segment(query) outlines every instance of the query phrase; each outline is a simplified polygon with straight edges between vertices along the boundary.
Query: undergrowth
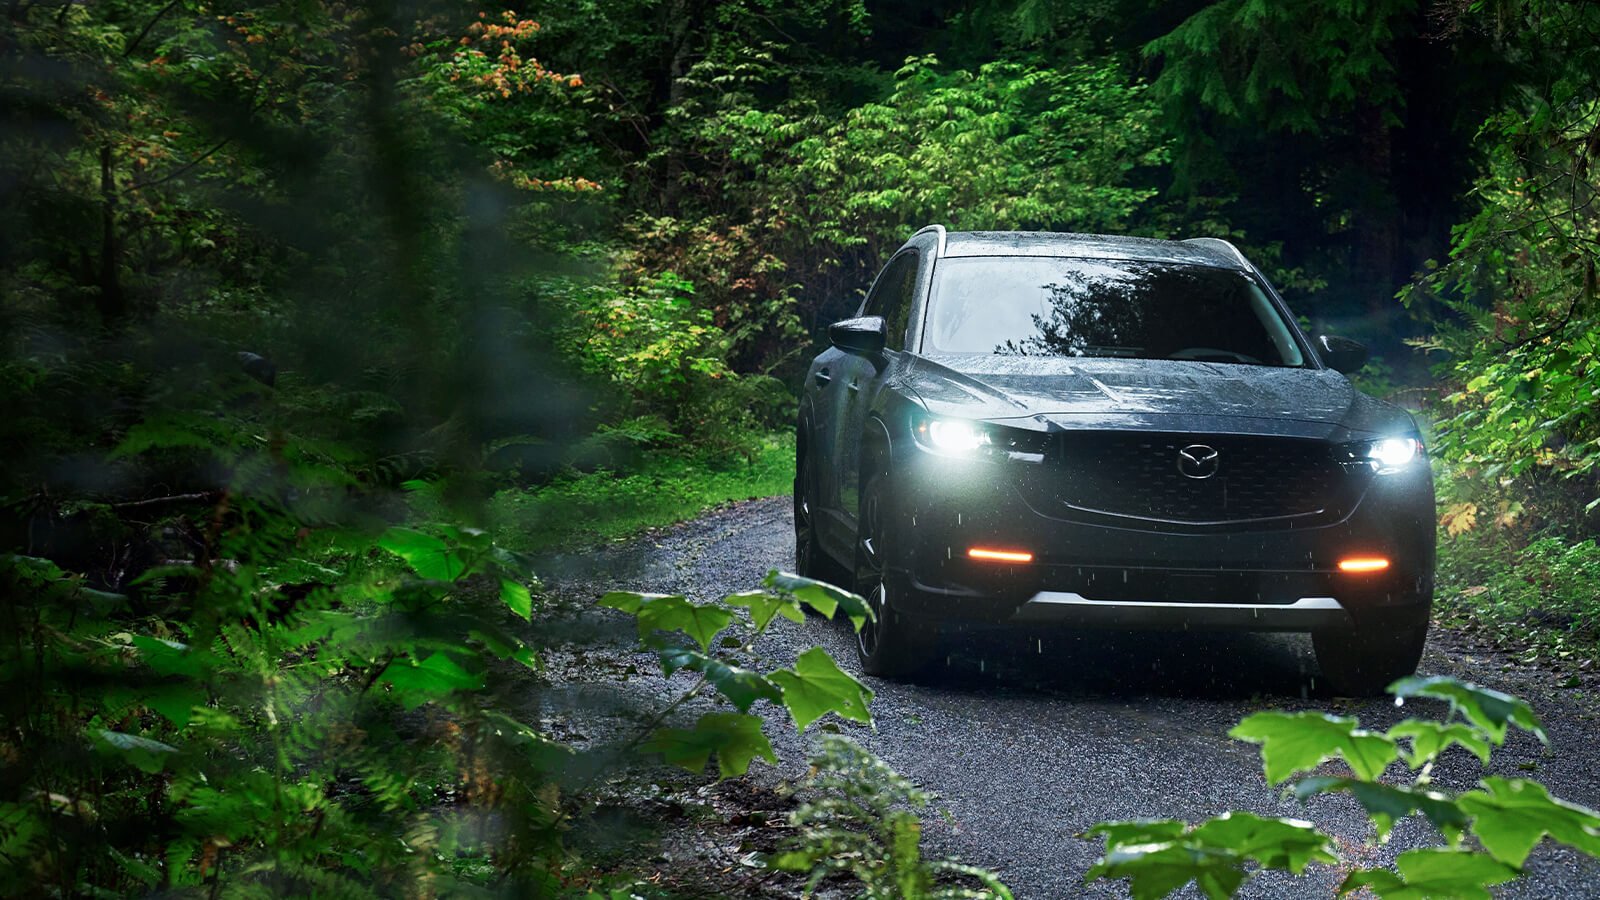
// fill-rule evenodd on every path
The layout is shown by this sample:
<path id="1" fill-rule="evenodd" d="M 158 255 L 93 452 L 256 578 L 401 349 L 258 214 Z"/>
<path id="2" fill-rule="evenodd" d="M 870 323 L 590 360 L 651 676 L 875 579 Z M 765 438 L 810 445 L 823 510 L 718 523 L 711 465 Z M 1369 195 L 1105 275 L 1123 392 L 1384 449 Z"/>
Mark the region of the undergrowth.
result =
<path id="1" fill-rule="evenodd" d="M 725 502 L 786 494 L 791 490 L 794 473 L 794 446 L 791 434 L 774 434 L 760 441 L 751 457 L 720 462 L 691 455 L 660 453 L 646 457 L 633 471 L 571 472 L 537 488 L 507 488 L 495 494 L 487 511 L 495 533 L 509 546 L 525 552 L 575 549 L 589 544 L 623 538 L 650 528 L 689 520 L 709 508 Z"/>
<path id="2" fill-rule="evenodd" d="M 1516 652 L 1520 662 L 1588 669 L 1600 654 L 1600 613 L 1594 602 L 1600 595 L 1600 546 L 1593 541 L 1544 536 L 1529 541 L 1493 528 L 1440 536 L 1436 614 L 1443 625 L 1478 636 Z"/>

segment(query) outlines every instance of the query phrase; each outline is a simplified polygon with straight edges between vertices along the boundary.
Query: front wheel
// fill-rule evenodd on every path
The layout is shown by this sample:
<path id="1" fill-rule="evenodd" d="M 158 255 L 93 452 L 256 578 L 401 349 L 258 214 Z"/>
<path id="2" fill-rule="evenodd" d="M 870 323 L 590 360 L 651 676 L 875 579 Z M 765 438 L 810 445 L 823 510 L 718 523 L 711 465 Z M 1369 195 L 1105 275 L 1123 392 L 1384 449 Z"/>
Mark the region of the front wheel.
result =
<path id="1" fill-rule="evenodd" d="M 1381 695 L 1392 682 L 1415 673 L 1424 649 L 1427 625 L 1408 628 L 1379 630 L 1356 628 L 1320 631 L 1313 634 L 1313 644 L 1322 673 L 1338 693 L 1354 696 Z"/>
<path id="2" fill-rule="evenodd" d="M 817 509 L 815 503 L 813 463 L 809 454 L 799 456 L 793 494 L 793 510 L 795 537 L 795 572 L 802 576 L 819 580 L 845 588 L 849 587 L 850 573 L 825 552 L 821 544 L 816 521 Z"/>
<path id="3" fill-rule="evenodd" d="M 907 589 L 904 576 L 893 571 L 888 562 L 892 557 L 890 550 L 895 538 L 886 527 L 892 520 L 887 514 L 889 500 L 882 477 L 875 477 L 867 486 L 862 495 L 857 546 L 857 588 L 875 614 L 857 633 L 858 659 L 865 674 L 898 679 L 910 678 L 928 667 L 937 651 L 938 631 L 935 624 L 896 610 L 892 601 Z"/>
<path id="4" fill-rule="evenodd" d="M 795 569 L 798 575 L 809 578 L 817 578 L 825 556 L 818 540 L 814 518 L 815 509 L 813 505 L 811 459 L 807 453 L 799 457 L 793 492 L 793 514 L 795 533 Z"/>

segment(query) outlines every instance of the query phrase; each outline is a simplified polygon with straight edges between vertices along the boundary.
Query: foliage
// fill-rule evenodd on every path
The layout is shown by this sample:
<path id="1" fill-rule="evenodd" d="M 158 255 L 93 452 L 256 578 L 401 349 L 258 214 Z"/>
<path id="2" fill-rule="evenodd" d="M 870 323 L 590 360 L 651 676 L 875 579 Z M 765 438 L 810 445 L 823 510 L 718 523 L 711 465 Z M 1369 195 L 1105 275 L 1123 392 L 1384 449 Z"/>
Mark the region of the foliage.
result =
<path id="1" fill-rule="evenodd" d="M 1397 25 L 1416 6 L 1414 0 L 1387 0 L 1381 3 L 1345 2 L 1322 5 L 1316 10 L 1245 0 L 1228 0 L 1207 5 L 1176 28 L 1146 45 L 1146 54 L 1167 59 L 1153 89 L 1174 107 L 1197 106 L 1231 118 L 1246 118 L 1272 130 L 1323 132 L 1336 114 L 1362 104 L 1392 111 L 1400 100 L 1399 88 L 1391 78 L 1395 67 L 1390 55 Z"/>
<path id="2" fill-rule="evenodd" d="M 1208 898 L 1232 897 L 1254 872 L 1271 869 L 1300 874 L 1312 863 L 1351 867 L 1338 890 L 1341 895 L 1366 887 L 1381 897 L 1490 897 L 1488 887 L 1517 879 L 1530 852 L 1546 837 L 1592 856 L 1600 856 L 1600 814 L 1553 797 L 1536 781 L 1485 776 L 1477 788 L 1453 796 L 1432 786 L 1432 769 L 1451 746 L 1461 746 L 1487 767 L 1493 747 L 1501 746 L 1513 728 L 1547 741 L 1541 724 L 1527 703 L 1509 695 L 1444 676 L 1414 676 L 1389 686 L 1398 703 L 1424 698 L 1449 704 L 1443 717 L 1409 717 L 1381 733 L 1364 730 L 1356 719 L 1315 712 L 1260 712 L 1244 718 L 1229 735 L 1261 746 L 1266 779 L 1302 801 L 1330 793 L 1349 793 L 1373 822 L 1378 842 L 1386 841 L 1398 819 L 1421 814 L 1445 839 L 1446 847 L 1409 850 L 1398 855 L 1395 868 L 1360 868 L 1339 856 L 1339 843 L 1307 821 L 1264 818 L 1236 810 L 1195 825 L 1171 819 L 1102 823 L 1088 833 L 1106 838 L 1106 852 L 1086 878 L 1129 878 L 1134 898 L 1166 897 L 1193 881 Z M 1343 760 L 1351 774 L 1316 774 L 1332 759 Z M 1403 767 L 1399 777 L 1384 777 L 1397 762 Z M 1469 833 L 1480 850 L 1464 842 Z"/>
<path id="3" fill-rule="evenodd" d="M 442 893 L 479 886 L 530 893 L 604 890 L 568 838 L 587 813 L 584 781 L 616 761 L 563 747 L 505 701 L 504 688 L 537 706 L 536 660 L 552 629 L 518 550 L 568 547 L 686 516 L 713 502 L 788 489 L 793 446 L 766 436 L 793 414 L 785 386 L 826 322 L 852 309 L 886 251 L 922 224 L 1216 234 L 1259 245 L 1273 273 L 1323 320 L 1366 300 L 1369 333 L 1391 337 L 1389 295 L 1426 257 L 1441 257 L 1406 300 L 1436 325 L 1424 348 L 1443 359 L 1438 454 L 1447 464 L 1444 604 L 1502 630 L 1541 625 L 1540 653 L 1590 652 L 1600 448 L 1594 381 L 1595 10 L 1554 0 L 1308 5 L 976 0 L 955 5 L 587 0 L 526 15 L 513 7 L 266 0 L 217 6 L 148 0 L 45 4 L 22 0 L 0 18 L 0 447 L 0 577 L 5 625 L 0 841 L 7 892 Z M 732 777 L 772 751 L 754 708 L 780 705 L 800 729 L 827 715 L 868 718 L 861 686 L 817 650 L 764 669 L 721 640 L 812 608 L 866 615 L 849 596 L 778 576 L 762 591 L 711 604 L 642 596 L 631 608 L 663 665 L 694 684 L 633 747 L 686 768 Z M 1495 731 L 1468 720 L 1370 736 L 1344 720 L 1258 720 L 1275 772 L 1331 749 L 1370 772 L 1394 747 L 1408 763 L 1452 742 L 1485 755 Z M 1322 847 L 1299 826 L 1238 816 L 1210 827 L 1164 826 L 1165 862 L 1206 859 L 1201 885 L 1222 891 L 1253 866 L 1307 866 Z M 1476 799 L 1391 794 L 1365 781 L 1329 787 L 1470 831 L 1532 808 L 1562 841 L 1585 842 L 1589 821 L 1521 782 L 1486 783 Z M 1492 882 L 1530 833 L 1477 834 L 1489 856 L 1419 850 L 1359 877 L 1381 895 L 1407 883 L 1463 890 Z M 934 884 L 902 817 L 843 786 L 901 892 Z M 1410 376 L 1393 354 L 1364 383 L 1389 387 Z M 1485 567 L 1486 550 L 1515 557 L 1509 572 Z M 855 841 L 817 819 L 824 840 Z"/>
<path id="4" fill-rule="evenodd" d="M 225 453 L 238 475 L 217 504 L 208 554 L 148 571 L 133 597 L 94 590 L 47 560 L 13 556 L 4 559 L 5 625 L 17 637 L 0 657 L 7 684 L 8 754 L 23 763 L 8 769 L 3 809 L 7 891 L 49 883 L 66 890 L 142 890 L 210 884 L 214 892 L 384 894 L 419 884 L 441 894 L 494 881 L 540 892 L 587 876 L 563 847 L 564 826 L 581 817 L 588 781 L 577 782 L 577 751 L 507 713 L 495 686 L 514 667 L 537 669 L 538 653 L 507 623 L 539 616 L 523 558 L 494 544 L 483 531 L 443 523 L 369 531 L 306 520 L 339 485 L 288 465 L 276 474 L 253 463 L 261 452 L 247 446 Z M 676 597 L 612 594 L 605 603 L 632 612 L 669 673 L 683 669 L 701 677 L 629 745 L 698 771 L 714 754 L 724 777 L 742 774 L 755 756 L 775 760 L 752 704 L 764 700 L 786 706 L 801 729 L 828 712 L 867 722 L 868 691 L 814 648 L 789 667 L 761 674 L 741 667 L 713 642 L 736 617 L 729 607 L 749 609 L 751 639 L 778 617 L 803 621 L 802 604 L 830 616 L 841 609 L 859 626 L 870 613 L 861 598 L 800 577 L 772 573 L 765 588 L 707 606 Z M 172 426 L 130 436 L 127 453 L 168 453 L 188 449 L 194 433 Z M 667 715 L 710 688 L 738 712 L 705 712 L 690 729 L 669 725 Z M 286 505 L 277 478 L 300 484 L 302 493 Z M 185 615 L 140 613 L 183 600 Z M 682 632 L 694 645 L 660 639 L 657 632 Z M 333 547 L 348 561 L 331 568 Z"/>
<path id="5" fill-rule="evenodd" d="M 132 2 L 54 7 L 14 3 L 0 26 L 0 98 L 8 125 L 0 139 L 0 334 L 7 467 L 0 477 L 0 612 L 11 639 L 1 649 L 5 772 L 0 781 L 0 892 L 432 895 L 487 887 L 541 895 L 594 886 L 594 874 L 566 837 L 589 814 L 575 775 L 616 763 L 580 758 L 524 713 L 539 692 L 538 651 L 549 635 L 525 560 L 477 530 L 492 457 L 509 446 L 549 448 L 560 465 L 600 417 L 633 409 L 590 410 L 590 391 L 610 388 L 606 375 L 563 363 L 553 300 L 523 293 L 529 252 L 516 230 L 558 196 L 595 194 L 546 139 L 569 124 L 577 79 L 547 77 L 530 52 L 538 29 L 522 17 L 466 20 L 459 7 L 344 4 L 238 3 L 221 12 L 184 4 Z M 732 408 L 749 417 L 754 387 L 729 399 L 712 392 L 677 420 L 709 433 L 708 417 Z M 625 336 L 640 367 L 683 319 Z M 707 333 L 684 351 L 715 371 L 721 342 Z M 528 128 L 507 145 L 501 127 Z M 651 430 L 622 420 L 612 433 Z"/>
<path id="6" fill-rule="evenodd" d="M 1415 307 L 1439 306 L 1455 315 L 1419 345 L 1444 355 L 1439 369 L 1447 384 L 1440 411 L 1438 451 L 1489 492 L 1497 479 L 1536 480 L 1547 475 L 1565 478 L 1587 513 L 1600 507 L 1600 396 L 1594 392 L 1600 307 L 1596 300 L 1595 183 L 1592 137 L 1600 121 L 1594 63 L 1598 47 L 1586 38 L 1600 22 L 1594 9 L 1536 0 L 1484 5 L 1481 21 L 1465 15 L 1458 27 L 1492 29 L 1502 52 L 1527 64 L 1516 95 L 1484 123 L 1478 140 L 1487 159 L 1473 190 L 1478 212 L 1454 229 L 1449 257 L 1402 294 Z M 1516 29 L 1499 30 L 1500 21 L 1520 20 Z"/>
<path id="7" fill-rule="evenodd" d="M 545 292 L 564 315 L 555 332 L 558 350 L 577 363 L 578 368 L 609 386 L 616 406 L 606 418 L 628 420 L 666 413 L 668 426 L 712 457 L 748 450 L 752 440 L 792 417 L 791 403 L 782 385 L 762 375 L 735 375 L 726 363 L 732 337 L 714 323 L 712 313 L 693 304 L 694 284 L 667 272 L 625 288 L 612 283 L 577 286 L 558 282 L 545 285 Z"/>
<path id="8" fill-rule="evenodd" d="M 1519 533 L 1485 522 L 1470 532 L 1441 536 L 1436 610 L 1442 622 L 1467 633 L 1478 635 L 1510 649 L 1519 660 L 1560 669 L 1585 665 L 1600 651 L 1600 614 L 1593 599 L 1600 595 L 1600 546 L 1588 539 L 1574 541 L 1550 534 L 1528 541 Z"/>
<path id="9" fill-rule="evenodd" d="M 134 892 L 211 885 L 213 891 L 375 895 L 424 882 L 443 892 L 462 886 L 457 855 L 482 855 L 492 860 L 474 882 L 493 872 L 529 884 L 560 871 L 556 834 L 560 772 L 570 751 L 484 702 L 495 660 L 536 668 L 538 657 L 503 621 L 507 611 L 526 620 L 533 612 L 525 564 L 477 531 L 437 524 L 427 532 L 396 527 L 375 535 L 320 533 L 314 543 L 332 541 L 363 556 L 385 549 L 405 562 L 405 570 L 381 564 L 365 576 L 326 582 L 300 579 L 337 574 L 306 559 L 297 516 L 241 485 L 218 505 L 214 540 L 224 557 L 170 565 L 147 573 L 142 598 L 95 591 L 45 559 L 11 556 L 4 560 L 5 625 L 16 637 L 0 658 L 8 685 L 5 714 L 10 758 L 4 801 L 5 889 Z M 154 599 L 194 598 L 187 617 L 139 615 Z M 504 830 L 483 830 L 489 817 L 505 822 Z"/>
<path id="10" fill-rule="evenodd" d="M 790 815 L 790 823 L 798 832 L 769 864 L 779 869 L 809 874 L 808 890 L 814 890 L 828 876 L 842 874 L 859 883 L 862 897 L 878 900 L 934 900 L 938 898 L 1007 898 L 1013 895 L 993 873 L 949 859 L 927 861 L 922 856 L 920 811 L 931 797 L 865 749 L 840 735 L 824 735 L 811 762 L 813 772 L 809 787 L 821 795 L 805 802 Z"/>
<path id="11" fill-rule="evenodd" d="M 749 713 L 758 700 L 778 704 L 787 710 L 800 732 L 826 714 L 871 724 L 867 705 L 873 693 L 853 677 L 839 669 L 826 652 L 817 646 L 800 655 L 793 665 L 762 673 L 739 665 L 739 656 L 751 654 L 751 645 L 778 617 L 804 624 L 806 607 L 830 618 L 841 609 L 857 630 L 873 615 L 863 599 L 825 583 L 774 571 L 763 581 L 763 589 L 724 597 L 721 603 L 697 603 L 680 596 L 611 591 L 599 603 L 635 617 L 641 644 L 657 653 L 666 676 L 681 670 L 700 674 L 696 682 L 657 713 L 638 737 L 644 751 L 658 754 L 667 762 L 699 773 L 715 754 L 721 778 L 743 775 L 755 757 L 777 762 L 760 716 Z M 738 712 L 703 713 L 691 729 L 664 725 L 674 711 L 701 696 L 708 688 Z M 733 653 L 721 641 L 715 654 L 711 643 L 737 619 L 747 632 L 743 640 L 733 640 Z M 747 609 L 748 622 L 739 619 L 731 608 Z M 680 633 L 693 641 L 693 647 L 671 638 Z"/>
<path id="12" fill-rule="evenodd" d="M 1449 15 L 1415 0 L 1347 1 L 1317 4 L 1266 3 L 1255 0 L 1219 0 L 1196 5 L 1177 27 L 1164 27 L 1141 49 L 1147 61 L 1160 64 L 1151 88 L 1167 113 L 1166 128 L 1178 137 L 1173 173 L 1180 188 L 1193 195 L 1231 197 L 1223 212 L 1235 228 L 1286 243 L 1290 268 L 1304 268 L 1328 283 L 1328 292 L 1314 301 L 1319 313 L 1345 332 L 1379 343 L 1384 351 L 1399 350 L 1397 336 L 1416 332 L 1391 296 L 1444 241 L 1436 221 L 1456 221 L 1459 186 L 1473 177 L 1473 137 L 1489 104 L 1503 91 L 1505 58 L 1485 51 L 1474 33 L 1442 34 L 1438 22 Z"/>
<path id="13" fill-rule="evenodd" d="M 733 246 L 760 236 L 762 249 L 784 261 L 787 281 L 775 279 L 768 258 L 745 252 L 750 274 L 736 270 L 733 285 L 759 288 L 779 311 L 790 302 L 789 282 L 801 287 L 800 319 L 815 329 L 820 317 L 841 316 L 873 274 L 878 261 L 918 226 L 938 222 L 957 228 L 1102 231 L 1123 229 L 1155 191 L 1131 184 L 1134 171 L 1163 163 L 1167 144 L 1155 127 L 1155 111 L 1138 84 L 1129 84 L 1111 62 L 1086 63 L 1060 70 L 1001 61 L 968 70 L 943 71 L 934 57 L 909 58 L 897 72 L 889 96 L 834 115 L 819 98 L 802 98 L 768 109 L 756 99 L 779 74 L 767 56 L 752 53 L 735 63 L 708 61 L 686 75 L 684 102 L 668 112 L 684 143 L 704 163 L 682 177 L 705 218 L 661 235 L 669 240 L 707 233 Z M 721 318 L 737 293 L 706 297 Z M 672 259 L 672 252 L 646 249 L 647 259 Z"/>
<path id="14" fill-rule="evenodd" d="M 687 520 L 720 503 L 780 495 L 791 489 L 794 475 L 794 451 L 792 434 L 766 435 L 749 462 L 738 460 L 723 462 L 667 451 L 651 452 L 639 460 L 615 459 L 615 467 L 586 472 L 570 472 L 536 488 L 509 487 L 496 492 L 487 505 L 486 516 L 495 533 L 509 545 L 523 551 L 575 550 L 632 535 L 643 529 Z M 672 436 L 657 432 L 655 440 L 671 442 Z"/>
<path id="15" fill-rule="evenodd" d="M 609 285 L 596 286 L 567 302 L 571 330 L 564 337 L 565 350 L 578 358 L 584 369 L 607 379 L 632 398 L 630 412 L 637 414 L 679 398 L 695 380 L 725 378 L 729 373 L 723 361 L 723 335 L 711 325 L 709 312 L 692 308 L 693 284 L 671 274 L 664 274 L 630 289 L 619 290 Z"/>

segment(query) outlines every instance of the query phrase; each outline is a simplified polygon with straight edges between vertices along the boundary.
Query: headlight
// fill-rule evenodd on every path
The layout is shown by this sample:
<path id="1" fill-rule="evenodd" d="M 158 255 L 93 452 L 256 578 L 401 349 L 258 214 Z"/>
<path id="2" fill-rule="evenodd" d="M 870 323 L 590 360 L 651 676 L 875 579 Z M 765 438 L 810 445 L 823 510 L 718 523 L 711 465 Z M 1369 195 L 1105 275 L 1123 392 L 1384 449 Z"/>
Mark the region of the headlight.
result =
<path id="1" fill-rule="evenodd" d="M 926 422 L 926 433 L 931 447 L 949 452 L 966 454 L 990 444 L 990 435 L 971 421 L 943 419 L 931 419 Z"/>
<path id="2" fill-rule="evenodd" d="M 914 419 L 913 430 L 916 442 L 928 450 L 941 455 L 972 458 L 1008 459 L 1026 462 L 1042 462 L 1051 438 L 1047 433 L 965 419 L 945 418 L 920 415 Z"/>
<path id="3" fill-rule="evenodd" d="M 1391 474 L 1405 470 L 1424 456 L 1424 449 L 1421 442 L 1415 438 L 1405 437 L 1395 437 L 1347 444 L 1348 462 L 1368 465 L 1378 474 Z"/>

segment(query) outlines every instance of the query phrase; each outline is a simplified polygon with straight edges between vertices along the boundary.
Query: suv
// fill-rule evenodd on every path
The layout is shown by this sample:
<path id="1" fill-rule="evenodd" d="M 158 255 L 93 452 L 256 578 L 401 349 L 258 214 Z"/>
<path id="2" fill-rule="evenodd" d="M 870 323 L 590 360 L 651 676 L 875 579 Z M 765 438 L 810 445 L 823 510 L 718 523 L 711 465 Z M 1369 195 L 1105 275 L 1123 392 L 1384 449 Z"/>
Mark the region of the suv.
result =
<path id="1" fill-rule="evenodd" d="M 859 659 L 867 674 L 909 677 L 933 658 L 942 622 L 1310 632 L 1324 677 L 1345 693 L 1372 693 L 1415 670 L 1424 645 L 1434 584 L 1435 537 L 1432 475 L 1418 429 L 1407 412 L 1358 392 L 1346 379 L 1367 357 L 1361 344 L 1332 336 L 1307 337 L 1268 280 L 1231 243 L 1207 238 L 1177 241 L 1057 233 L 951 232 L 935 225 L 918 232 L 888 261 L 855 317 L 830 326 L 831 348 L 811 362 L 800 404 L 794 501 L 797 568 L 803 574 L 856 587 L 878 614 L 859 634 Z"/>

